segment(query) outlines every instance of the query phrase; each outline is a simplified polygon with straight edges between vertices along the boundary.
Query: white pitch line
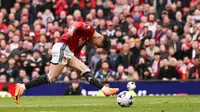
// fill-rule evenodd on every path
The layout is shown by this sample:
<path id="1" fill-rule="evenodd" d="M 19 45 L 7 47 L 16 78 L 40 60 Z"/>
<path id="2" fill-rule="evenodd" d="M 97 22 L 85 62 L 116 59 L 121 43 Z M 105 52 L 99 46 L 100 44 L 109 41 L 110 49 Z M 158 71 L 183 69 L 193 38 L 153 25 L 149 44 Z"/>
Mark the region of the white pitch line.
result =
<path id="1" fill-rule="evenodd" d="M 23 105 L 17 104 L 19 105 L 0 105 L 0 109 L 2 107 L 65 107 L 78 106 L 76 107 L 81 106 L 95 106 L 106 105 L 104 104 L 74 104 L 60 105 Z"/>
<path id="2" fill-rule="evenodd" d="M 159 102 L 155 102 L 141 103 L 142 104 L 148 104 L 146 105 L 151 104 L 162 104 L 167 102 L 167 103 L 171 104 L 180 103 L 184 103 L 182 104 L 187 103 L 200 103 L 200 101 L 197 101 L 187 102 L 173 101 L 174 102 L 166 101 L 157 101 Z M 138 102 L 137 104 L 139 104 Z"/>

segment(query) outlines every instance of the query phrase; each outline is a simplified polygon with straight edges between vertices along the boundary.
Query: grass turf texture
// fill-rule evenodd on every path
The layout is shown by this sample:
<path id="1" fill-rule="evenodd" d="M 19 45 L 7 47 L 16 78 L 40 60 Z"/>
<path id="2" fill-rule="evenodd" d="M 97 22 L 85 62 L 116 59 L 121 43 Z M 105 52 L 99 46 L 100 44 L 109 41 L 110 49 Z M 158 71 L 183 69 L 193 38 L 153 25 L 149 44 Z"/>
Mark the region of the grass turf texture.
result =
<path id="1" fill-rule="evenodd" d="M 0 112 L 200 112 L 200 96 L 186 96 L 182 97 L 172 96 L 164 96 L 154 97 L 150 96 L 142 97 L 135 97 L 134 100 L 134 104 L 130 107 L 123 108 L 119 106 L 116 102 L 116 97 L 86 97 L 74 96 L 70 97 L 62 96 L 51 96 L 53 97 L 47 96 L 49 97 L 22 97 L 20 101 L 22 101 L 17 105 L 15 104 L 13 99 L 9 98 L 0 98 Z"/>

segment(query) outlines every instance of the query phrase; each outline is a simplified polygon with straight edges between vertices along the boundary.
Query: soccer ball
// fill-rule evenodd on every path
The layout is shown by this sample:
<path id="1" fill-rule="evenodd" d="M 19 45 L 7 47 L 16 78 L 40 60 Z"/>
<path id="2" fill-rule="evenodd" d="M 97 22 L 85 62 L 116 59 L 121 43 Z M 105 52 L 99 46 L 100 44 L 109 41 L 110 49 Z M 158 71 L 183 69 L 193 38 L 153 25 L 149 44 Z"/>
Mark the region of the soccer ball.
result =
<path id="1" fill-rule="evenodd" d="M 127 86 L 128 90 L 133 90 L 137 87 L 136 86 L 135 82 L 131 81 L 127 83 Z"/>
<path id="2" fill-rule="evenodd" d="M 130 107 L 133 103 L 133 96 L 127 91 L 124 91 L 120 92 L 117 96 L 117 103 L 122 107 Z"/>

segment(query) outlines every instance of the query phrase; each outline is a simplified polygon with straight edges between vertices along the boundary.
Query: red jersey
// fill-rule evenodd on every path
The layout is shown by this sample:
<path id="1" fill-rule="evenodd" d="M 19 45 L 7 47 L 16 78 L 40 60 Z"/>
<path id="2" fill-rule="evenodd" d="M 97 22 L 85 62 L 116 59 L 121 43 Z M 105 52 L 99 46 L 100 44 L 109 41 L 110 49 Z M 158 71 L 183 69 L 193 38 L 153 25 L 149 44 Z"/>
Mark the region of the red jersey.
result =
<path id="1" fill-rule="evenodd" d="M 95 30 L 94 29 L 90 24 L 83 22 L 74 22 L 72 26 L 72 28 L 75 27 L 75 31 L 72 37 L 67 37 L 67 34 L 68 30 L 70 30 L 70 29 L 66 30 L 64 34 L 58 39 L 58 42 L 64 42 L 75 55 L 76 56 L 78 56 L 82 48 L 86 45 L 87 45 L 87 44 L 94 33 Z"/>

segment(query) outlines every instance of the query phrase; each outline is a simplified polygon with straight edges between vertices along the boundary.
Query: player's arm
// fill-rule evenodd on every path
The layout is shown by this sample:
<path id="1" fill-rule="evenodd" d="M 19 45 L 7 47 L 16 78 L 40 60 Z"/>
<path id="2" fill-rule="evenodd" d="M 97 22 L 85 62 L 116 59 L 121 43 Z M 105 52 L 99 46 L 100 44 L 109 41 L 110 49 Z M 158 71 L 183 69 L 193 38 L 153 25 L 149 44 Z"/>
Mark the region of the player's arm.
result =
<path id="1" fill-rule="evenodd" d="M 91 29 L 91 28 L 92 27 L 87 24 L 83 22 L 73 22 L 71 26 L 68 30 L 67 35 L 68 37 L 72 37 L 74 34 L 76 30 L 81 30 L 85 31 Z"/>

